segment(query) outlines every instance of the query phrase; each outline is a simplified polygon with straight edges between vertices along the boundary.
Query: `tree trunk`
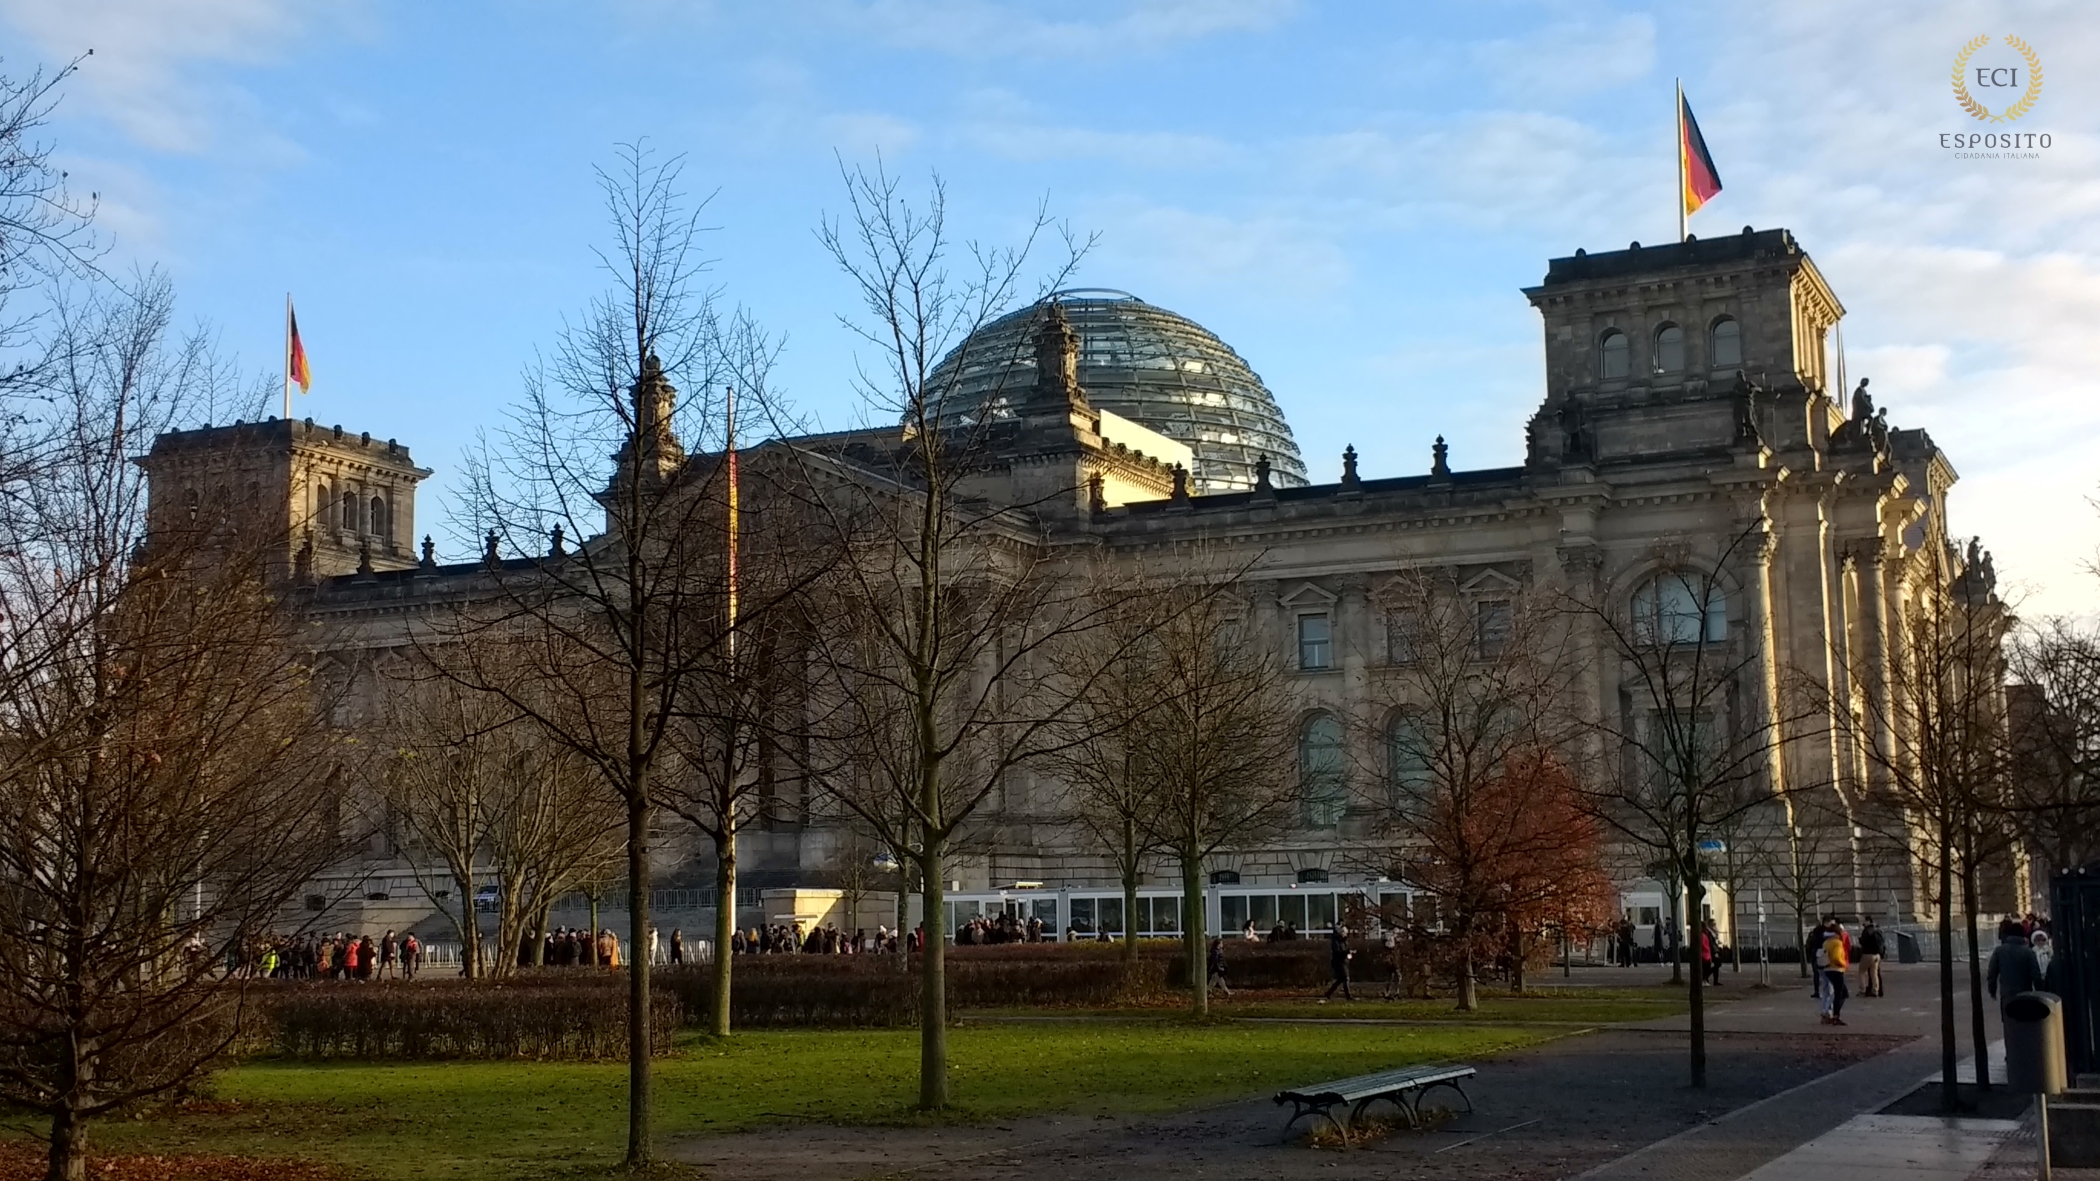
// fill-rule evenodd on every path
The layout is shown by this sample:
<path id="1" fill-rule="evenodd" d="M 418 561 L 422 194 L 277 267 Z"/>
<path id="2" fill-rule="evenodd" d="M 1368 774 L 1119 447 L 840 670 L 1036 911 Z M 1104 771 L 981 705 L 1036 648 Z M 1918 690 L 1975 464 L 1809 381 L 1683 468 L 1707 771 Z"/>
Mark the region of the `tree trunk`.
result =
<path id="1" fill-rule="evenodd" d="M 1665 939 L 1664 952 L 1669 958 L 1671 973 L 1670 981 L 1672 985 L 1684 985 L 1682 949 L 1684 945 L 1684 933 L 1685 925 L 1680 906 L 1682 891 L 1676 882 L 1669 883 L 1671 893 L 1669 911 L 1670 937 Z"/>
<path id="2" fill-rule="evenodd" d="M 1978 899 L 1973 834 L 1965 831 L 1963 837 L 1964 853 L 1962 879 L 1967 947 L 1972 1041 L 1976 1050 L 1975 1081 L 1979 1092 L 1990 1091 L 1989 1045 L 1984 1006 L 1985 991 L 1977 922 Z"/>
<path id="3" fill-rule="evenodd" d="M 652 1034 L 650 1000 L 651 969 L 648 952 L 650 870 L 649 861 L 649 832 L 651 809 L 646 771 L 641 771 L 630 788 L 627 847 L 630 922 L 629 991 L 630 1121 L 627 1160 L 631 1169 L 647 1166 L 652 1158 L 651 1099 Z"/>
<path id="4" fill-rule="evenodd" d="M 1691 1087 L 1704 1088 L 1707 1084 L 1707 1061 L 1703 1001 L 1704 973 L 1699 954 L 1699 941 L 1704 937 L 1703 928 L 1695 928 L 1686 944 L 1693 967 L 1689 996 L 1690 1066 Z M 1687 911 L 1692 923 L 1698 923 L 1704 896 L 1704 887 L 1698 872 L 1688 875 Z M 1697 846 L 1694 842 L 1691 847 L 1696 850 Z"/>
<path id="5" fill-rule="evenodd" d="M 1457 977 L 1458 998 L 1456 1007 L 1458 1011 L 1471 1012 L 1477 1008 L 1477 988 L 1474 949 L 1474 917 L 1469 911 L 1461 914 L 1456 928 L 1459 941 L 1459 959 Z"/>
<path id="6" fill-rule="evenodd" d="M 712 968 L 714 984 L 714 1002 L 710 1020 L 710 1034 L 719 1037 L 727 1037 L 731 1030 L 732 957 L 729 953 L 736 926 L 736 904 L 737 872 L 736 835 L 732 820 L 725 817 L 722 830 L 715 837 L 717 864 L 716 878 L 717 908 L 715 927 L 716 951 Z"/>
<path id="7" fill-rule="evenodd" d="M 1192 850 L 1184 850 L 1182 855 L 1183 923 L 1185 952 L 1193 999 L 1193 1015 L 1199 1018 L 1207 1017 L 1209 1011 L 1208 996 L 1208 964 L 1205 942 L 1206 921 L 1200 856 L 1194 855 Z"/>
<path id="8" fill-rule="evenodd" d="M 69 1108 L 62 1107 L 52 1115 L 47 1171 L 47 1181 L 86 1181 L 86 1124 Z"/>
<path id="9" fill-rule="evenodd" d="M 945 1107 L 949 1098 L 946 1045 L 944 880 L 940 877 L 943 872 L 943 842 L 929 833 L 924 840 L 920 863 L 922 882 L 922 921 L 927 935 L 920 965 L 922 974 L 921 1027 L 921 1088 L 919 1108 L 935 1112 Z"/>
<path id="10" fill-rule="evenodd" d="M 1950 1114 L 1960 1109 L 1957 1074 L 1956 1025 L 1954 1007 L 1954 981 L 1951 910 L 1953 889 L 1952 856 L 1952 839 L 1943 818 L 1938 846 L 1940 865 L 1938 929 L 1942 1058 L 1942 1110 Z"/>
<path id="11" fill-rule="evenodd" d="M 1138 902 L 1139 859 L 1136 854 L 1137 840 L 1135 821 L 1126 817 L 1124 823 L 1125 854 L 1122 872 L 1123 906 L 1123 935 L 1122 958 L 1126 964 L 1134 965 L 1138 958 L 1138 948 L 1135 938 L 1135 914 Z"/>

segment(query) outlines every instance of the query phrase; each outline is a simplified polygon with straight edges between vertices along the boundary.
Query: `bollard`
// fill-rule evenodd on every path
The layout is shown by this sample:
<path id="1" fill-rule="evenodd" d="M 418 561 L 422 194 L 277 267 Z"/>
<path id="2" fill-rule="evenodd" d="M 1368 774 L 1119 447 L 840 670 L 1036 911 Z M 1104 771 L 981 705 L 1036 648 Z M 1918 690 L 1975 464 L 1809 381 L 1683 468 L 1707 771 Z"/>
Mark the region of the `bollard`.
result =
<path id="1" fill-rule="evenodd" d="M 2030 991 L 2018 994 L 2006 1002 L 2002 1010 L 2008 1087 L 2012 1090 L 2036 1095 L 2039 1139 L 2039 1175 L 2043 1181 L 2050 1181 L 2051 1173 L 2047 1096 L 2062 1093 L 2068 1085 L 2061 998 L 2051 993 Z"/>

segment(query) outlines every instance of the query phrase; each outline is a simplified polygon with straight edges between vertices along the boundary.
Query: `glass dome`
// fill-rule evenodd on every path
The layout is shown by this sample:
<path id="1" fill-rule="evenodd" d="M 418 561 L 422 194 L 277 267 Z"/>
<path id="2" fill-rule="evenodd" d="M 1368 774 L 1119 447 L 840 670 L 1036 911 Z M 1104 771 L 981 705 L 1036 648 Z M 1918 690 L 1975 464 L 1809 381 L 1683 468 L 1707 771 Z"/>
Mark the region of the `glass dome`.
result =
<path id="1" fill-rule="evenodd" d="M 1258 460 L 1266 455 L 1275 487 L 1307 485 L 1306 469 L 1290 429 L 1273 396 L 1242 358 L 1219 338 L 1192 321 L 1121 291 L 1074 289 L 1052 293 L 1079 338 L 1078 378 L 1092 408 L 1111 412 L 1190 446 L 1195 456 L 1190 490 L 1197 494 L 1251 490 Z M 987 412 L 1004 417 L 1034 384 L 1033 336 L 1043 305 L 1033 304 L 988 323 L 945 357 L 928 377 L 928 391 L 941 391 L 943 416 L 966 420 Z"/>

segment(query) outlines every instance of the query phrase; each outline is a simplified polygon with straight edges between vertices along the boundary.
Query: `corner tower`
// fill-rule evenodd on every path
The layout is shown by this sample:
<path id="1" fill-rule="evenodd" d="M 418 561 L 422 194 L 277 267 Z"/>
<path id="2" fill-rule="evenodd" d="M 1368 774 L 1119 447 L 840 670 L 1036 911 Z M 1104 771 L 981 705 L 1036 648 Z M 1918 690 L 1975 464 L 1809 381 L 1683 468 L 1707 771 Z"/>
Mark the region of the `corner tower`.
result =
<path id="1" fill-rule="evenodd" d="M 408 448 L 391 439 L 376 442 L 369 434 L 347 435 L 341 427 L 272 418 L 265 421 L 166 433 L 157 438 L 150 453 L 139 461 L 148 476 L 148 532 L 172 531 L 211 516 L 271 539 L 265 560 L 265 576 L 280 580 L 299 575 L 321 577 L 415 566 L 415 489 L 431 472 L 412 463 Z"/>
<path id="2" fill-rule="evenodd" d="M 1844 311 L 1816 268 L 1788 230 L 1753 231 L 1735 235 L 1553 259 L 1543 284 L 1524 292 L 1544 318 L 1547 399 L 1532 424 L 1530 455 L 1533 465 L 1590 464 L 1729 450 L 1755 441 L 1779 450 L 1801 445 L 1821 446 L 1833 424 L 1828 338 Z"/>

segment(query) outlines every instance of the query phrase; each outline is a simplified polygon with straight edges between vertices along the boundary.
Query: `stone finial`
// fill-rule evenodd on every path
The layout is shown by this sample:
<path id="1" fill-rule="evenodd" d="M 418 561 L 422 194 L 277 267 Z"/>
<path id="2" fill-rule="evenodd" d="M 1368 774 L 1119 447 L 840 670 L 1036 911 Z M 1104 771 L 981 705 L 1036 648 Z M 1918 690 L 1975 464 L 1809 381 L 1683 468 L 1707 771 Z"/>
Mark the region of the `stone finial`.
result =
<path id="1" fill-rule="evenodd" d="M 1361 482 L 1358 472 L 1358 455 L 1352 444 L 1345 447 L 1343 455 L 1343 467 L 1340 483 L 1345 488 L 1353 488 L 1359 486 Z"/>
<path id="2" fill-rule="evenodd" d="M 1032 400 L 1042 404 L 1083 410 L 1087 406 L 1078 379 L 1079 338 L 1062 305 L 1051 299 L 1033 340 L 1036 367 L 1035 388 Z"/>
<path id="3" fill-rule="evenodd" d="M 669 476 L 683 462 L 684 454 L 674 428 L 676 389 L 665 376 L 660 359 L 653 353 L 644 358 L 639 375 L 631 390 L 633 406 L 633 434 L 623 452 L 623 465 L 649 479 L 660 480 Z"/>
<path id="4" fill-rule="evenodd" d="M 359 577 L 370 577 L 375 573 L 371 558 L 371 546 L 369 538 L 363 538 L 360 543 L 358 568 L 356 572 Z"/>
<path id="5" fill-rule="evenodd" d="M 1189 475 L 1188 468 L 1178 463 L 1174 467 L 1172 473 L 1173 478 L 1170 499 L 1177 502 L 1187 502 L 1190 498 Z"/>
<path id="6" fill-rule="evenodd" d="M 566 551 L 564 543 L 564 531 L 562 525 L 558 522 L 551 527 L 549 535 L 550 539 L 549 558 L 561 558 L 566 556 Z"/>
<path id="7" fill-rule="evenodd" d="M 1268 492 L 1273 491 L 1273 484 L 1271 478 L 1272 466 L 1268 457 L 1264 454 L 1257 457 L 1255 468 L 1255 478 L 1254 491 L 1259 492 Z"/>
<path id="8" fill-rule="evenodd" d="M 1436 437 L 1432 448 L 1433 458 L 1431 473 L 1432 477 L 1448 477 L 1451 473 L 1448 463 L 1448 456 L 1449 448 L 1444 437 L 1440 435 Z"/>
<path id="9" fill-rule="evenodd" d="M 483 560 L 489 568 L 494 568 L 500 564 L 500 540 L 498 531 L 492 527 L 486 533 Z"/>
<path id="10" fill-rule="evenodd" d="M 296 580 L 303 584 L 313 580 L 313 567 L 315 554 L 312 531 L 309 527 L 304 531 L 302 544 L 294 556 L 294 575 Z"/>
<path id="11" fill-rule="evenodd" d="M 434 542 L 431 536 L 426 534 L 422 542 L 419 566 L 424 571 L 434 571 L 437 565 L 434 552 Z"/>
<path id="12" fill-rule="evenodd" d="M 1105 498 L 1105 478 L 1099 471 L 1088 476 L 1088 503 L 1090 512 L 1096 514 L 1105 513 L 1107 509 Z"/>

